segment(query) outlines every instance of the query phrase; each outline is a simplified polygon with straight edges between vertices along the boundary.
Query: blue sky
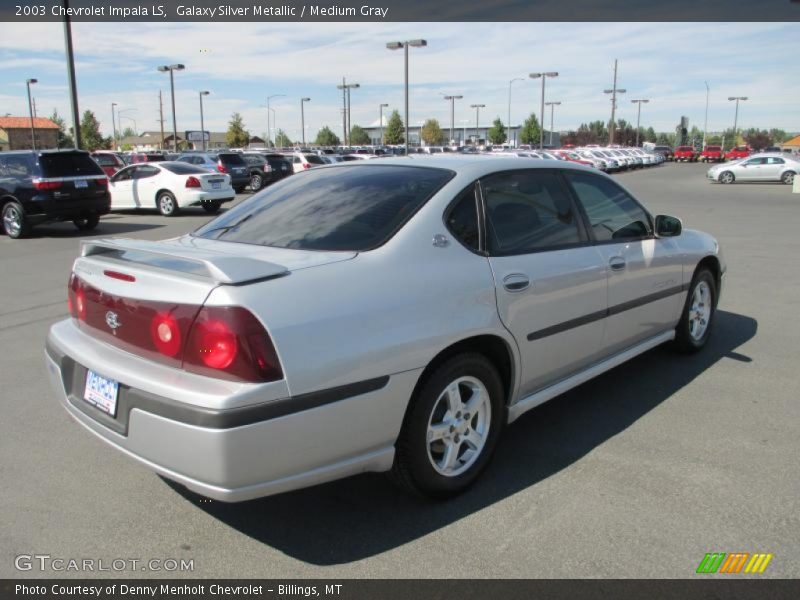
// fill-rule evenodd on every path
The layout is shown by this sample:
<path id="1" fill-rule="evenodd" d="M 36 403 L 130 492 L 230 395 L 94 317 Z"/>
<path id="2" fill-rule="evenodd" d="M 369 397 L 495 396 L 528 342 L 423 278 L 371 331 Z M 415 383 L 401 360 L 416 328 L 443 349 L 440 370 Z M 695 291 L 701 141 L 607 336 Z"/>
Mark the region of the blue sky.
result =
<path id="1" fill-rule="evenodd" d="M 547 99 L 563 102 L 556 110 L 555 129 L 574 129 L 582 122 L 610 117 L 610 102 L 603 89 L 611 87 L 614 58 L 619 59 L 619 86 L 628 90 L 619 100 L 618 117 L 636 122 L 634 98 L 651 99 L 642 109 L 642 125 L 672 131 L 682 115 L 688 116 L 692 125 L 703 126 L 707 80 L 711 89 L 708 129 L 714 131 L 733 126 L 734 108 L 727 96 L 749 96 L 740 108 L 739 125 L 800 131 L 800 23 L 476 23 L 386 23 L 382 24 L 316 23 L 243 24 L 239 23 L 75 23 L 74 30 L 80 110 L 93 109 L 106 136 L 111 133 L 111 102 L 116 102 L 123 115 L 122 126 L 137 125 L 139 130 L 158 130 L 158 91 L 163 90 L 166 128 L 171 129 L 168 76 L 155 71 L 158 64 L 182 62 L 188 69 L 176 75 L 178 130 L 199 129 L 198 90 L 211 90 L 205 101 L 206 129 L 225 131 L 231 112 L 239 111 L 251 133 L 261 135 L 266 129 L 267 95 L 286 94 L 272 100 L 278 124 L 294 138 L 300 138 L 300 97 L 312 97 L 306 108 L 307 138 L 313 138 L 320 126 L 327 125 L 341 135 L 341 93 L 335 88 L 343 76 L 362 85 L 352 93 L 352 123 L 366 125 L 377 123 L 380 102 L 403 111 L 403 53 L 385 50 L 386 41 L 424 37 L 429 47 L 411 50 L 411 125 L 433 116 L 446 128 L 450 123 L 449 105 L 441 94 L 465 95 L 456 105 L 456 127 L 474 126 L 475 112 L 468 105 L 481 102 L 481 125 L 498 116 L 507 121 L 509 79 L 526 77 L 512 86 L 512 123 L 517 124 L 528 112 L 539 111 L 540 83 L 526 78 L 529 72 L 558 70 L 560 77 L 547 81 Z M 32 88 L 40 116 L 48 116 L 55 107 L 65 117 L 69 112 L 62 29 L 60 23 L 0 24 L 0 114 L 26 115 L 25 78 L 36 77 L 40 82 Z"/>

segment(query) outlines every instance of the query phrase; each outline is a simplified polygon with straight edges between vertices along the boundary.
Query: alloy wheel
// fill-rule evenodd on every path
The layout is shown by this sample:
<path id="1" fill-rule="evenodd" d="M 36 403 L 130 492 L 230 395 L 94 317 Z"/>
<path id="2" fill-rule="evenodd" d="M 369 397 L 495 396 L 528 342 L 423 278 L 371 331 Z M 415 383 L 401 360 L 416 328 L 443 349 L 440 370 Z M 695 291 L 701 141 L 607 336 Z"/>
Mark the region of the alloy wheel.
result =
<path id="1" fill-rule="evenodd" d="M 689 315 L 689 333 L 693 340 L 698 341 L 702 339 L 708 327 L 711 315 L 711 291 L 707 281 L 700 281 L 695 288 L 692 297 Z"/>

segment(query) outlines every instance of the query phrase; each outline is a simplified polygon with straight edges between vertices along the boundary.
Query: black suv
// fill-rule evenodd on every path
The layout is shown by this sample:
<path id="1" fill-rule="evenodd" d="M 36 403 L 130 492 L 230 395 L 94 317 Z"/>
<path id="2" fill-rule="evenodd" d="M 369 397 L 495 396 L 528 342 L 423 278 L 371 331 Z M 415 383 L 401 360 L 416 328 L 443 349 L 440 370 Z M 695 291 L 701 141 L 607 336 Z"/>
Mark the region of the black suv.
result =
<path id="1" fill-rule="evenodd" d="M 291 163 L 282 154 L 267 154 L 255 152 L 249 152 L 242 155 L 249 168 L 250 178 L 250 188 L 254 193 L 263 187 L 281 179 L 293 173 L 293 168 Z"/>
<path id="2" fill-rule="evenodd" d="M 0 205 L 2 209 L 3 229 L 10 238 L 19 238 L 25 236 L 33 225 L 55 221 L 72 221 L 79 230 L 91 230 L 97 226 L 100 216 L 110 211 L 110 199 L 107 176 L 88 152 L 77 150 L 59 151 L 58 150 L 0 152 Z"/>

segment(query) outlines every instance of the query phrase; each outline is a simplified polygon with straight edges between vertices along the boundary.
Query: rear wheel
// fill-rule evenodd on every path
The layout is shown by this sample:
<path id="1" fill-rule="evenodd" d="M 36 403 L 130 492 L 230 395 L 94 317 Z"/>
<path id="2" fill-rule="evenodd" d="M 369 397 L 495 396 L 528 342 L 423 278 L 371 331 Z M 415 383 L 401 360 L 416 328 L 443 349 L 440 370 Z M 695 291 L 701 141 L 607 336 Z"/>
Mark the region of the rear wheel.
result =
<path id="1" fill-rule="evenodd" d="M 796 174 L 792 171 L 788 171 L 783 174 L 781 178 L 781 182 L 788 185 L 792 185 Z"/>
<path id="2" fill-rule="evenodd" d="M 5 204 L 2 211 L 3 227 L 5 233 L 11 238 L 16 239 L 26 236 L 30 229 L 30 226 L 25 216 L 24 211 L 19 203 L 11 201 Z"/>
<path id="3" fill-rule="evenodd" d="M 170 217 L 175 215 L 180 211 L 176 200 L 174 196 L 171 192 L 164 191 L 158 195 L 157 204 L 160 213 L 164 216 Z"/>
<path id="4" fill-rule="evenodd" d="M 706 268 L 702 268 L 695 275 L 692 281 L 680 321 L 676 329 L 675 346 L 680 352 L 691 353 L 699 351 L 704 347 L 710 335 L 716 308 L 716 286 L 713 274 Z"/>
<path id="5" fill-rule="evenodd" d="M 202 203 L 202 207 L 206 212 L 210 214 L 214 214 L 218 213 L 221 207 L 221 202 L 217 201 L 208 201 Z"/>
<path id="6" fill-rule="evenodd" d="M 406 416 L 399 438 L 392 472 L 396 481 L 409 490 L 431 497 L 442 498 L 458 494 L 473 483 L 488 463 L 497 443 L 505 418 L 502 382 L 496 369 L 488 359 L 478 354 L 463 354 L 451 358 L 426 377 Z"/>
<path id="7" fill-rule="evenodd" d="M 94 214 L 88 216 L 79 218 L 72 221 L 76 228 L 81 231 L 88 231 L 92 230 L 96 228 L 98 224 L 100 219 L 99 215 Z"/>
<path id="8" fill-rule="evenodd" d="M 725 184 L 729 184 L 735 182 L 735 177 L 733 173 L 729 171 L 725 171 L 719 175 L 719 182 Z"/>
<path id="9" fill-rule="evenodd" d="M 250 183 L 250 187 L 253 192 L 259 191 L 263 186 L 263 178 L 259 173 L 255 173 L 251 175 Z"/>

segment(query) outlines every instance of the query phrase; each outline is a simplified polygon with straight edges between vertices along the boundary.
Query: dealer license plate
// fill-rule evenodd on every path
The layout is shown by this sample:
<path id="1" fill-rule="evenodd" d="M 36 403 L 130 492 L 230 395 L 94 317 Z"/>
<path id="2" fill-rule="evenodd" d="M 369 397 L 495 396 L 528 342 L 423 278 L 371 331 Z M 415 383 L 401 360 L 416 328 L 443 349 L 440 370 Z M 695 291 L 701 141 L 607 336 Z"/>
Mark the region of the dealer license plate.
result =
<path id="1" fill-rule="evenodd" d="M 87 188 L 88 186 L 88 182 L 87 180 L 79 179 L 80 180 L 75 180 L 75 187 L 78 188 Z"/>
<path id="2" fill-rule="evenodd" d="M 212 189 L 221 189 L 221 183 L 212 183 Z"/>
<path id="3" fill-rule="evenodd" d="M 91 370 L 87 371 L 86 382 L 84 394 L 84 400 L 91 404 L 100 410 L 115 417 L 119 385 L 117 381 L 103 377 Z"/>

